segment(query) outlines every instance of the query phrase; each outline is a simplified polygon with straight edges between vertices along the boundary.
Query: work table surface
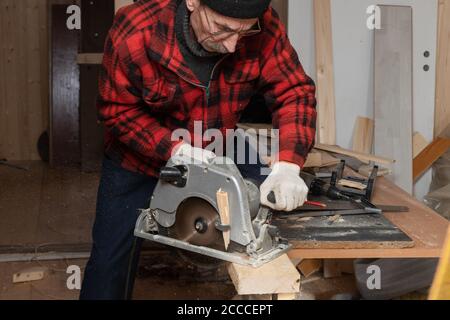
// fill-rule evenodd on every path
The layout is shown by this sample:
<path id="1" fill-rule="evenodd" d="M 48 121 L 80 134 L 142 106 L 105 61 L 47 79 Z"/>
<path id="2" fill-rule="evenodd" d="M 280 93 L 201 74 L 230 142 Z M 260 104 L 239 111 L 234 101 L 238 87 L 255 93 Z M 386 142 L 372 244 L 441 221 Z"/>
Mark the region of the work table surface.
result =
<path id="1" fill-rule="evenodd" d="M 396 249 L 387 248 L 373 249 L 307 249 L 293 248 L 289 253 L 290 258 L 299 258 L 338 259 L 361 258 L 431 258 L 440 257 L 448 227 L 449 221 L 404 191 L 386 178 L 382 177 L 377 179 L 374 193 L 373 202 L 379 204 L 385 204 L 403 206 L 409 207 L 409 212 L 399 212 L 385 213 L 386 218 L 398 227 L 410 237 L 415 243 L 414 247 L 410 248 Z"/>

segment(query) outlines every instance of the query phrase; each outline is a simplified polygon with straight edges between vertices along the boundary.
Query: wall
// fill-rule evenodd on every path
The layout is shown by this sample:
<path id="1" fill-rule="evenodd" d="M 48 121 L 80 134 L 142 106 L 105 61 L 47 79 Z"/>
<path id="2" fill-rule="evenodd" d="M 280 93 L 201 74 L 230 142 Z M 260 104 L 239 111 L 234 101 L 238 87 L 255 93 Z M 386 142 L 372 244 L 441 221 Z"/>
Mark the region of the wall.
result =
<path id="1" fill-rule="evenodd" d="M 47 22 L 47 1 L 39 0 L 0 0 L 0 158 L 6 158 L 10 160 L 39 160 L 36 146 L 39 136 L 48 127 L 48 49 Z"/>

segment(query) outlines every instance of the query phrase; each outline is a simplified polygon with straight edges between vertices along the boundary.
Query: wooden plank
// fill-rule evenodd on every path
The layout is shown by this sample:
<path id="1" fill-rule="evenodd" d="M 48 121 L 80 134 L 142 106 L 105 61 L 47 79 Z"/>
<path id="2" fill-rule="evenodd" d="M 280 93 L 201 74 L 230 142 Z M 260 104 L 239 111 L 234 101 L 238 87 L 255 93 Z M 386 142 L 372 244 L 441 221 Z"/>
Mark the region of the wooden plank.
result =
<path id="1" fill-rule="evenodd" d="M 446 243 L 444 247 L 442 253 L 433 283 L 430 292 L 429 296 L 429 300 L 450 300 L 450 226 L 447 233 Z"/>
<path id="2" fill-rule="evenodd" d="M 450 12 L 450 0 L 438 0 L 438 39 L 437 54 L 436 77 L 436 93 L 435 116 L 435 121 L 434 136 L 438 137 L 446 127 L 450 125 L 450 90 L 448 89 L 450 82 L 450 18 L 449 20 Z"/>
<path id="3" fill-rule="evenodd" d="M 222 225 L 230 225 L 230 219 L 229 204 L 228 193 L 221 190 L 219 190 L 216 194 L 219 212 L 220 217 Z M 224 242 L 226 250 L 227 249 L 230 243 L 230 231 L 229 230 L 223 232 Z"/>
<path id="4" fill-rule="evenodd" d="M 412 81 L 412 8 L 405 6 L 384 6 L 380 6 L 381 14 L 381 30 L 375 30 L 375 84 L 374 95 L 375 117 L 375 153 L 384 157 L 394 158 L 396 162 L 393 167 L 393 174 L 389 178 L 409 193 L 413 192 L 412 163 L 412 90 L 413 86 Z"/>
<path id="5" fill-rule="evenodd" d="M 13 283 L 20 283 L 36 281 L 42 280 L 44 278 L 45 274 L 49 270 L 45 267 L 33 267 L 35 268 L 26 269 L 19 272 L 13 274 Z"/>
<path id="6" fill-rule="evenodd" d="M 415 159 L 429 144 L 429 142 L 423 136 L 423 135 L 418 132 L 416 132 L 413 136 L 413 159 Z"/>
<path id="7" fill-rule="evenodd" d="M 279 294 L 298 293 L 300 289 L 300 275 L 286 254 L 285 254 L 280 257 L 258 268 L 253 268 L 248 266 L 244 266 L 236 264 L 230 264 L 228 268 L 228 272 L 239 295 L 252 295 L 275 294 Z"/>
<path id="8" fill-rule="evenodd" d="M 78 51 L 78 42 L 79 32 L 75 30 L 69 30 L 65 28 L 67 16 L 66 11 L 68 5 L 52 5 L 52 34 L 51 38 L 52 70 L 52 95 L 51 118 L 50 149 L 50 162 L 52 166 L 79 166 L 80 160 L 79 105 L 79 68 L 76 62 Z"/>
<path id="9" fill-rule="evenodd" d="M 81 53 L 77 55 L 77 63 L 81 65 L 87 64 L 88 65 L 93 65 L 102 64 L 103 57 L 103 53 Z"/>
<path id="10" fill-rule="evenodd" d="M 317 143 L 314 147 L 316 149 L 330 152 L 345 155 L 352 157 L 353 157 L 362 161 L 370 161 L 382 164 L 389 164 L 395 163 L 395 160 L 383 157 L 367 154 L 352 151 L 335 146 L 330 145 L 320 144 Z"/>
<path id="11" fill-rule="evenodd" d="M 392 249 L 413 247 L 414 243 L 410 237 L 400 230 L 382 215 L 373 214 L 371 215 L 337 216 L 325 217 L 303 218 L 294 216 L 281 218 L 277 217 L 273 217 L 272 224 L 278 227 L 280 234 L 288 240 L 296 249 L 367 249 L 390 248 Z"/>
<path id="12" fill-rule="evenodd" d="M 368 154 L 372 153 L 373 144 L 374 126 L 374 121 L 371 119 L 362 117 L 358 117 L 356 121 L 355 128 L 353 136 L 353 146 L 352 150 L 356 152 Z"/>
<path id="13" fill-rule="evenodd" d="M 316 62 L 317 78 L 317 89 L 318 115 L 317 119 L 318 137 L 318 142 L 325 144 L 336 145 L 336 116 L 335 103 L 334 80 L 333 48 L 331 22 L 331 7 L 330 0 L 314 0 L 314 7 L 315 33 Z"/>
<path id="14" fill-rule="evenodd" d="M 409 236 L 414 242 L 414 247 L 401 249 L 348 249 L 344 250 L 340 249 L 299 249 L 295 248 L 288 253 L 291 258 L 329 259 L 362 258 L 433 258 L 440 257 L 445 239 L 449 222 L 444 218 L 420 202 L 403 190 L 384 177 L 379 177 L 375 187 L 373 202 L 376 203 L 403 206 L 409 207 L 410 211 L 402 213 L 385 213 L 386 218 Z"/>
<path id="15" fill-rule="evenodd" d="M 323 166 L 322 165 L 322 154 L 318 152 L 310 152 L 307 157 L 306 161 L 304 165 L 304 168 L 319 167 Z"/>
<path id="16" fill-rule="evenodd" d="M 414 159 L 413 164 L 413 175 L 414 181 L 417 181 L 439 158 L 445 154 L 450 147 L 450 139 L 438 137 L 429 145 Z"/>

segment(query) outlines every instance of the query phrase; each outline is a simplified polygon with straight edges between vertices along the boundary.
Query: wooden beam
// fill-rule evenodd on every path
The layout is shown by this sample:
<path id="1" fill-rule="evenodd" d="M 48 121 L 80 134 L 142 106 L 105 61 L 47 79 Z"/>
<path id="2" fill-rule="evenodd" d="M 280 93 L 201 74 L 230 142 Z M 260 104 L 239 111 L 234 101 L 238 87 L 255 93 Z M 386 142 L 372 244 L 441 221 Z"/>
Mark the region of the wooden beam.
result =
<path id="1" fill-rule="evenodd" d="M 330 0 L 314 0 L 315 37 L 316 59 L 317 85 L 318 116 L 317 120 L 318 136 L 318 142 L 325 144 L 336 145 L 336 126 L 334 80 L 333 46 L 332 39 L 331 16 L 331 7 Z"/>
<path id="2" fill-rule="evenodd" d="M 239 295 L 254 295 L 277 294 L 283 294 L 298 293 L 300 289 L 300 274 L 290 260 L 286 254 L 285 254 L 280 257 L 258 268 L 251 268 L 253 267 L 239 265 L 234 263 L 229 265 L 228 270 L 230 276 L 234 284 Z"/>
<path id="3" fill-rule="evenodd" d="M 80 90 L 79 75 L 79 67 L 76 61 L 78 52 L 79 31 L 59 27 L 66 24 L 67 16 L 67 5 L 52 5 L 51 34 L 51 59 L 52 63 L 51 74 L 52 88 L 51 92 L 50 129 L 50 164 L 53 166 L 59 166 L 78 167 L 81 159 L 80 144 L 79 107 L 79 96 Z"/>
<path id="4" fill-rule="evenodd" d="M 443 154 L 447 152 L 450 147 L 450 139 L 438 137 L 429 145 L 414 159 L 413 164 L 413 175 L 414 181 L 417 181 Z"/>
<path id="5" fill-rule="evenodd" d="M 382 164 L 390 164 L 395 163 L 395 160 L 368 154 L 367 154 L 356 152 L 338 147 L 339 146 L 334 146 L 322 144 L 317 144 L 313 147 L 316 149 L 330 152 L 349 156 L 356 158 L 362 161 L 371 161 Z"/>
<path id="6" fill-rule="evenodd" d="M 434 136 L 438 137 L 446 127 L 450 125 L 450 92 L 449 88 L 450 82 L 450 6 L 450 0 L 438 0 L 438 39 L 437 54 L 436 77 L 436 90 L 435 113 L 435 123 Z"/>

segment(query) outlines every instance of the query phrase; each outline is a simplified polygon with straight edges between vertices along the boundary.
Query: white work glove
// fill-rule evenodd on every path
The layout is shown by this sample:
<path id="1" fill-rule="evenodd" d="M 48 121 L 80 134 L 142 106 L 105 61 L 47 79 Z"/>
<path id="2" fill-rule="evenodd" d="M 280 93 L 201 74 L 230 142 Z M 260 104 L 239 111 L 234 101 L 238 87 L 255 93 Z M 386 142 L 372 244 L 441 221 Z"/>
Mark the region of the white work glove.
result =
<path id="1" fill-rule="evenodd" d="M 203 163 L 210 164 L 216 157 L 215 153 L 214 153 L 210 151 L 199 148 L 192 147 L 191 145 L 186 143 L 182 143 L 181 145 L 177 146 L 175 150 L 174 151 L 174 155 L 177 156 L 186 156 L 191 158 L 195 164 L 199 164 Z"/>
<path id="2" fill-rule="evenodd" d="M 273 165 L 271 173 L 265 181 L 260 187 L 261 203 L 266 206 L 278 211 L 292 211 L 303 205 L 307 199 L 308 192 L 309 192 L 308 188 L 303 180 L 300 176 L 300 167 L 295 164 L 287 162 L 278 162 Z M 269 201 L 268 196 L 272 191 L 275 196 L 276 204 Z"/>

